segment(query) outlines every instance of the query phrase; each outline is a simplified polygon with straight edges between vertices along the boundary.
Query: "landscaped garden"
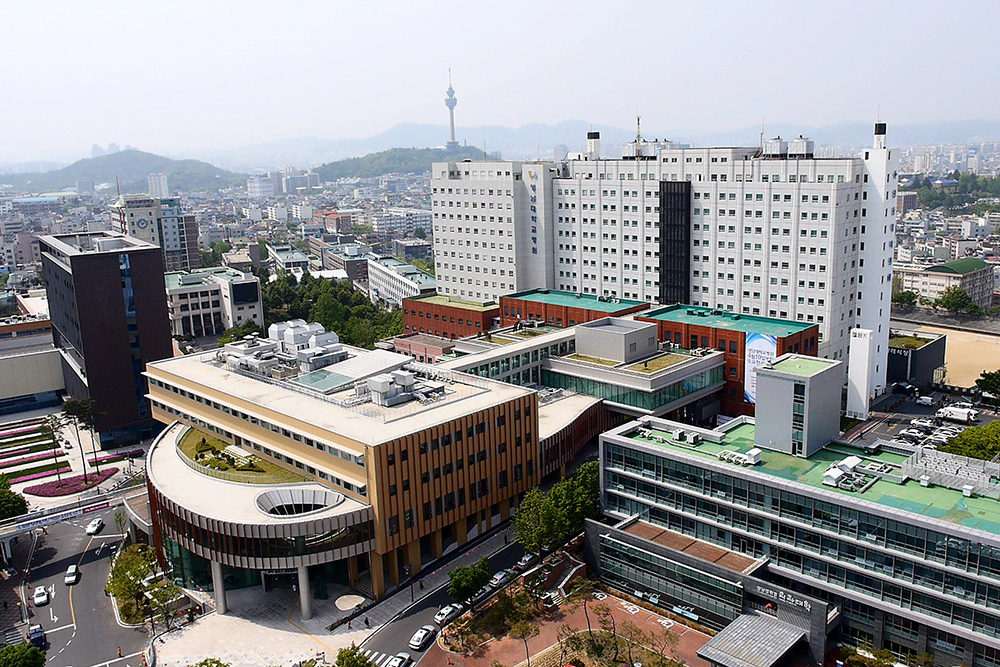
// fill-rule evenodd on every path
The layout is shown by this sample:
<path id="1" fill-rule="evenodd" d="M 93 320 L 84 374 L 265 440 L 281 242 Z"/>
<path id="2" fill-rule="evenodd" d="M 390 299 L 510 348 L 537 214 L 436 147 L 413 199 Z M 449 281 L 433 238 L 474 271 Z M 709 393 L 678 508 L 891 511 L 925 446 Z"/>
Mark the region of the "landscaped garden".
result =
<path id="1" fill-rule="evenodd" d="M 64 477 L 60 480 L 54 480 L 41 484 L 27 487 L 22 490 L 24 494 L 42 497 L 57 497 L 79 493 L 99 485 L 117 473 L 119 469 L 115 467 L 109 467 L 97 472 L 88 473 L 85 480 L 83 474 L 70 477 Z"/>
<path id="2" fill-rule="evenodd" d="M 3 425 L 0 429 L 0 471 L 14 484 L 59 475 L 70 470 L 70 464 L 62 458 L 66 457 L 53 435 L 52 431 L 43 419 L 30 419 Z"/>
<path id="3" fill-rule="evenodd" d="M 218 475 L 222 478 L 258 484 L 273 484 L 303 482 L 305 478 L 257 456 L 234 448 L 227 443 L 211 435 L 190 427 L 179 442 L 179 448 L 183 456 L 206 470 L 206 474 L 211 475 L 213 470 L 234 475 Z"/>

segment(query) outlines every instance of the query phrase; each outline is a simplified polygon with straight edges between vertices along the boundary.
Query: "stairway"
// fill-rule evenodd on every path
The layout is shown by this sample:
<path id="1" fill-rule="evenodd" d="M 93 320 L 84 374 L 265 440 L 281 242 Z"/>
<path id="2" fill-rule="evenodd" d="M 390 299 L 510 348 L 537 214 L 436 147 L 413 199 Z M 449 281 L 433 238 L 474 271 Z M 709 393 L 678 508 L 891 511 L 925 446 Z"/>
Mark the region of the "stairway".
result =
<path id="1" fill-rule="evenodd" d="M 374 598 L 373 589 L 370 574 L 366 573 L 360 576 L 353 588 L 370 600 Z"/>

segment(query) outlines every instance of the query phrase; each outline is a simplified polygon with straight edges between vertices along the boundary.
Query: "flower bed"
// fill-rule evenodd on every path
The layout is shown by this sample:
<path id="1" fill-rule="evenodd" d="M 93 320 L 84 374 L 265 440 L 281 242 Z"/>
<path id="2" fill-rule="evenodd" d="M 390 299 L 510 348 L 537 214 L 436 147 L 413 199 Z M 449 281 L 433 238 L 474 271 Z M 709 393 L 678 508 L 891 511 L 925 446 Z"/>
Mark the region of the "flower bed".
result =
<path id="1" fill-rule="evenodd" d="M 39 442 L 49 442 L 54 443 L 54 440 L 48 432 L 42 433 L 34 433 L 8 438 L 0 441 L 0 449 L 22 446 Z"/>
<path id="2" fill-rule="evenodd" d="M 31 444 L 9 449 L 0 449 L 0 466 L 4 461 L 17 456 L 21 456 L 38 452 L 51 451 L 57 449 L 56 443 L 42 443 L 38 444 Z"/>
<path id="3" fill-rule="evenodd" d="M 141 449 L 135 449 L 125 452 L 121 452 L 100 457 L 88 459 L 88 463 L 92 466 L 100 464 L 120 461 L 130 457 L 134 458 L 143 456 L 146 452 Z"/>
<path id="4" fill-rule="evenodd" d="M 52 481 L 24 488 L 23 493 L 42 497 L 54 497 L 74 494 L 92 488 L 105 481 L 118 472 L 118 468 L 113 467 L 103 470 L 99 473 L 89 473 L 85 484 L 82 475 L 64 478 L 60 481 Z"/>
<path id="5" fill-rule="evenodd" d="M 36 431 L 40 431 L 45 427 L 40 424 L 30 426 L 26 426 L 18 428 L 0 431 L 0 439 L 3 439 L 12 436 L 20 435 Z"/>
<path id="6" fill-rule="evenodd" d="M 54 450 L 56 451 L 51 451 L 34 454 L 12 460 L 0 460 L 0 469 L 13 467 L 15 466 L 42 460 L 50 458 L 54 459 L 64 455 L 64 453 L 60 450 Z"/>
<path id="7" fill-rule="evenodd" d="M 58 462 L 24 470 L 16 471 L 17 477 L 14 477 L 9 481 L 14 484 L 44 477 L 56 475 L 58 471 L 70 471 L 71 469 L 68 463 L 64 462 Z"/>

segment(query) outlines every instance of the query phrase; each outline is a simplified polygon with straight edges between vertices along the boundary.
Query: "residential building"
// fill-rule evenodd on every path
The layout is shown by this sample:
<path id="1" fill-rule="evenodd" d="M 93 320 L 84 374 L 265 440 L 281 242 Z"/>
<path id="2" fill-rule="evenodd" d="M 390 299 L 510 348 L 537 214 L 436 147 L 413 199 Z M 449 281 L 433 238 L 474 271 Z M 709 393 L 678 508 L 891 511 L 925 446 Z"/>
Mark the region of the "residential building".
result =
<path id="1" fill-rule="evenodd" d="M 280 271 L 289 272 L 294 268 L 298 268 L 304 270 L 308 270 L 309 266 L 309 259 L 307 255 L 289 245 L 273 245 L 269 243 L 266 245 L 268 253 L 268 259 L 272 261 L 275 269 Z"/>
<path id="2" fill-rule="evenodd" d="M 345 244 L 324 250 L 322 254 L 322 264 L 325 269 L 345 271 L 352 282 L 368 282 L 368 255 L 372 251 L 371 247 L 357 244 Z"/>
<path id="3" fill-rule="evenodd" d="M 409 334 L 424 333 L 452 340 L 481 334 L 490 330 L 500 315 L 500 308 L 496 303 L 470 301 L 434 293 L 407 298 L 402 300 L 404 332 Z"/>
<path id="4" fill-rule="evenodd" d="M 154 245 L 131 236 L 110 232 L 41 237 L 42 273 L 45 280 L 54 343 L 60 354 L 67 393 L 74 399 L 92 398 L 102 446 L 134 441 L 151 436 L 158 429 L 151 416 L 143 370 L 148 363 L 170 357 L 173 352 L 165 300 L 163 252 Z"/>
<path id="5" fill-rule="evenodd" d="M 918 204 L 918 193 L 915 191 L 902 192 L 904 191 L 897 191 L 897 216 L 901 218 L 907 213 L 917 208 Z"/>
<path id="6" fill-rule="evenodd" d="M 728 416 L 753 415 L 757 399 L 757 369 L 784 353 L 792 352 L 816 356 L 820 339 L 818 325 L 721 311 L 701 306 L 673 305 L 637 313 L 633 316 L 639 321 L 657 323 L 658 339 L 669 346 L 714 349 L 724 353 L 726 369 L 726 386 L 720 394 L 721 413 Z"/>
<path id="7" fill-rule="evenodd" d="M 303 204 L 292 204 L 289 208 L 290 216 L 294 219 L 307 222 L 313 218 L 313 208 L 311 205 Z"/>
<path id="8" fill-rule="evenodd" d="M 646 310 L 650 307 L 647 302 L 546 289 L 535 289 L 500 296 L 501 326 L 512 326 L 522 321 L 542 323 L 559 327 L 567 327 L 606 317 L 618 317 Z"/>
<path id="9" fill-rule="evenodd" d="M 254 175 L 247 179 L 247 194 L 250 199 L 268 199 L 275 197 L 274 180 L 268 176 Z"/>
<path id="10" fill-rule="evenodd" d="M 251 320 L 263 327 L 264 321 L 259 279 L 251 274 L 225 267 L 212 267 L 189 272 L 171 272 L 164 275 L 171 331 L 174 336 L 203 336 L 218 335 L 231 328 L 240 326 Z"/>
<path id="11" fill-rule="evenodd" d="M 169 197 L 169 193 L 167 179 L 166 175 L 161 173 L 148 174 L 147 181 L 148 188 L 147 191 L 149 196 L 153 198 L 160 199 Z"/>
<path id="12" fill-rule="evenodd" d="M 432 212 L 420 209 L 392 207 L 371 215 L 369 222 L 374 234 L 382 238 L 412 235 L 417 228 L 426 231 L 430 231 L 432 226 Z"/>
<path id="13" fill-rule="evenodd" d="M 323 582 L 351 585 L 380 600 L 440 557 L 509 518 L 523 493 L 538 484 L 538 397 L 534 391 L 413 362 L 410 357 L 382 350 L 368 351 L 340 344 L 335 338 L 291 322 L 283 332 L 271 327 L 268 338 L 236 341 L 219 350 L 150 363 L 147 368 L 154 415 L 169 427 L 154 443 L 147 457 L 152 540 L 162 565 L 187 584 L 213 591 L 218 612 L 226 613 L 225 588 L 267 585 L 288 572 L 297 573 L 302 617 L 310 618 L 313 587 Z M 274 484 L 239 484 L 239 476 L 224 476 L 193 462 L 184 438 L 201 437 L 200 431 L 224 441 L 240 458 L 255 457 L 289 474 Z M 292 487 L 285 483 L 289 477 L 300 482 Z"/>
<path id="14" fill-rule="evenodd" d="M 392 257 L 383 257 L 368 255 L 368 280 L 370 296 L 373 302 L 382 301 L 396 307 L 401 307 L 403 299 L 435 292 L 435 277 L 418 269 L 412 265 L 404 263 Z"/>
<path id="15" fill-rule="evenodd" d="M 980 258 L 968 257 L 930 266 L 899 265 L 894 268 L 894 272 L 901 280 L 903 290 L 916 292 L 920 297 L 934 300 L 940 298 L 944 291 L 953 287 L 961 288 L 971 299 L 974 303 L 985 309 L 991 307 L 993 291 L 993 268 Z"/>
<path id="16" fill-rule="evenodd" d="M 541 288 L 667 304 L 686 303 L 737 313 L 815 323 L 820 326 L 820 356 L 846 361 L 850 329 L 858 325 L 874 331 L 876 352 L 871 359 L 873 388 L 885 386 L 892 252 L 896 211 L 898 151 L 886 147 L 886 124 L 876 123 L 873 145 L 856 158 L 816 158 L 810 139 L 769 140 L 760 148 L 683 148 L 671 143 L 637 140 L 626 146 L 621 159 L 603 159 L 597 132 L 588 137 L 588 151 L 561 163 L 477 162 L 435 163 L 431 176 L 436 272 L 441 293 L 468 298 L 497 298 L 507 292 Z"/>
<path id="17" fill-rule="evenodd" d="M 115 231 L 161 247 L 165 267 L 167 271 L 196 269 L 200 267 L 200 257 L 198 243 L 199 230 L 194 215 L 181 211 L 180 200 L 175 198 L 156 198 L 144 195 L 121 195 L 109 208 Z"/>
<path id="18" fill-rule="evenodd" d="M 405 238 L 401 239 L 393 239 L 392 244 L 392 255 L 403 261 L 411 261 L 415 259 L 428 260 L 433 261 L 433 248 L 430 240 L 418 238 Z"/>

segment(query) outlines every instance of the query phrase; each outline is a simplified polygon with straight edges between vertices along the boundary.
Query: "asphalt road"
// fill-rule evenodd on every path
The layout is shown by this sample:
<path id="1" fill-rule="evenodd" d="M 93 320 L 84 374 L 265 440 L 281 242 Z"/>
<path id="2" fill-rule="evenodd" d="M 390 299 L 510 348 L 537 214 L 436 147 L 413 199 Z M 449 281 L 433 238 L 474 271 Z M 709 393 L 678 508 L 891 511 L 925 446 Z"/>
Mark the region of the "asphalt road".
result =
<path id="1" fill-rule="evenodd" d="M 46 535 L 39 534 L 29 585 L 26 592 L 33 616 L 29 622 L 41 624 L 46 633 L 48 642 L 47 652 L 48 664 L 54 667 L 90 667 L 94 666 L 137 667 L 141 664 L 138 653 L 144 647 L 147 637 L 144 629 L 126 629 L 117 624 L 110 599 L 104 593 L 110 566 L 111 546 L 121 542 L 121 537 L 115 533 L 114 509 L 108 509 L 48 527 Z M 36 608 L 29 602 L 34 588 L 42 584 L 50 591 L 50 604 Z M 85 532 L 85 525 L 97 515 L 104 519 L 105 527 L 97 536 L 88 536 Z M 79 566 L 80 576 L 76 585 L 68 586 L 64 583 L 65 572 L 71 563 Z M 119 659 L 116 652 L 120 645 L 123 657 Z"/>
<path id="2" fill-rule="evenodd" d="M 409 608 L 395 620 L 381 628 L 364 643 L 362 648 L 382 654 L 393 655 L 401 651 L 409 653 L 417 663 L 421 660 L 426 651 L 415 651 L 407 646 L 410 637 L 422 626 L 428 624 L 438 627 L 432 619 L 440 608 L 452 602 L 445 585 Z M 519 561 L 524 552 L 520 544 L 513 543 L 488 558 L 493 572 L 512 567 Z M 405 590 L 398 595 L 408 595 Z"/>

